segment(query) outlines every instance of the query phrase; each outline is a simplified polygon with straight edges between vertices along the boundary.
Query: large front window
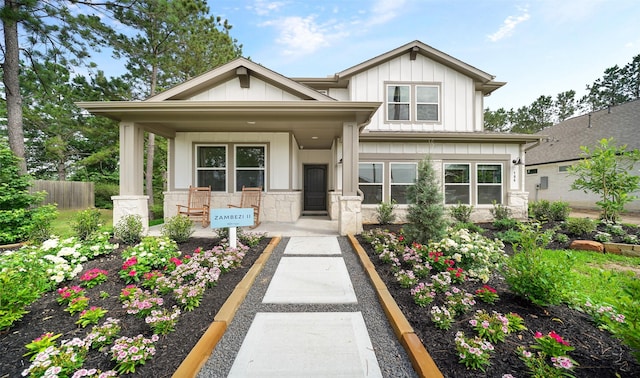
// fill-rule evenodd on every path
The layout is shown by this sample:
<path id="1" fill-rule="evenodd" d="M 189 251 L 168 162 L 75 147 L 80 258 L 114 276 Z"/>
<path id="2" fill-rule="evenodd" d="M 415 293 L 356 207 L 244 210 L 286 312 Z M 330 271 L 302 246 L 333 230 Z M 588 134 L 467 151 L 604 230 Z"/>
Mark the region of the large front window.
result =
<path id="1" fill-rule="evenodd" d="M 471 204 L 470 191 L 470 164 L 445 164 L 445 168 L 444 172 L 445 176 L 444 183 L 445 181 L 445 204 Z"/>
<path id="2" fill-rule="evenodd" d="M 226 166 L 227 161 L 226 146 L 197 146 L 197 162 L 196 166 L 197 186 L 203 187 L 210 186 L 213 191 L 226 191 Z"/>
<path id="3" fill-rule="evenodd" d="M 390 169 L 391 177 L 390 181 L 391 189 L 391 200 L 399 204 L 408 204 L 406 192 L 409 187 L 415 184 L 417 175 L 417 163 L 390 163 Z"/>
<path id="4" fill-rule="evenodd" d="M 237 146 L 235 152 L 235 170 L 236 178 L 235 183 L 236 191 L 241 191 L 243 186 L 250 187 L 265 187 L 265 146 Z"/>
<path id="5" fill-rule="evenodd" d="M 359 188 L 364 194 L 363 204 L 378 204 L 382 202 L 383 164 L 381 163 L 359 163 Z"/>
<path id="6" fill-rule="evenodd" d="M 502 195 L 502 165 L 498 164 L 477 164 L 477 204 L 491 204 L 495 201 L 497 203 L 501 203 Z"/>

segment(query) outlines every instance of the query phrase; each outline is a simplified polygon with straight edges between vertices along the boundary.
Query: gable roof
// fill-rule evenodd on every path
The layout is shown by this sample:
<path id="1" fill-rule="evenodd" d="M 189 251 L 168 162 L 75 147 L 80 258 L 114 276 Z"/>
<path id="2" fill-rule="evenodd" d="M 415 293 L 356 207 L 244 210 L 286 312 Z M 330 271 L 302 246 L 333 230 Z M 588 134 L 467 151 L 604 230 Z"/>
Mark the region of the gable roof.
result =
<path id="1" fill-rule="evenodd" d="M 569 119 L 543 130 L 536 134 L 542 136 L 541 144 L 527 152 L 526 159 L 526 166 L 541 164 L 579 160 L 581 156 L 581 146 L 594 146 L 603 138 L 614 138 L 617 145 L 626 144 L 629 150 L 640 149 L 640 100 L 635 100 L 623 104 Z"/>
<path id="2" fill-rule="evenodd" d="M 183 100 L 225 81 L 229 80 L 240 75 L 240 72 L 260 79 L 297 96 L 305 100 L 332 101 L 336 100 L 313 89 L 253 62 L 245 58 L 238 58 L 203 74 L 147 99 L 145 101 L 151 102 L 169 100 Z"/>
<path id="3" fill-rule="evenodd" d="M 338 82 L 343 81 L 356 74 L 393 59 L 397 57 L 408 53 L 413 54 L 420 54 L 430 59 L 442 64 L 471 78 L 476 82 L 476 89 L 481 90 L 487 95 L 506 84 L 505 82 L 497 82 L 492 80 L 496 77 L 449 55 L 422 42 L 416 40 L 397 48 L 342 71 L 336 74 L 336 78 Z"/>

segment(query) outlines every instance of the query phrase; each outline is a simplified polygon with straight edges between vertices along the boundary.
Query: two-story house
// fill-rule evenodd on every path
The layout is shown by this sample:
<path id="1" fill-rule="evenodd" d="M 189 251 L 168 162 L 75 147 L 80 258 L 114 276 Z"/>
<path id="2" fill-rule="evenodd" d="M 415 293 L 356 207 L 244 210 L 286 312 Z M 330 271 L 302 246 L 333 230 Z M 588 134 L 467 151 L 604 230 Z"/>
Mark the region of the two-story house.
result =
<path id="1" fill-rule="evenodd" d="M 147 199 L 143 194 L 143 157 L 144 131 L 152 132 L 168 138 L 168 177 L 164 203 L 165 217 L 176 215 L 176 204 L 186 204 L 188 186 L 212 186 L 212 208 L 224 208 L 230 203 L 238 203 L 242 186 L 262 186 L 264 191 L 260 219 L 264 222 L 293 222 L 305 214 L 325 214 L 338 221 L 340 234 L 360 233 L 363 223 L 376 222 L 378 203 L 396 200 L 399 219 L 403 219 L 407 208 L 406 189 L 416 181 L 418 162 L 428 155 L 440 176 L 445 205 L 465 204 L 474 206 L 473 220 L 489 220 L 493 201 L 508 206 L 516 217 L 526 217 L 528 195 L 525 191 L 523 163 L 526 143 L 538 141 L 534 136 L 483 132 L 483 98 L 504 85 L 491 75 L 418 41 L 414 41 L 331 76 L 323 78 L 288 78 L 246 59 L 237 59 L 144 101 L 134 102 L 83 102 L 78 105 L 94 114 L 106 116 L 120 121 L 120 194 L 114 197 L 114 223 L 127 214 L 139 214 L 146 220 Z"/>

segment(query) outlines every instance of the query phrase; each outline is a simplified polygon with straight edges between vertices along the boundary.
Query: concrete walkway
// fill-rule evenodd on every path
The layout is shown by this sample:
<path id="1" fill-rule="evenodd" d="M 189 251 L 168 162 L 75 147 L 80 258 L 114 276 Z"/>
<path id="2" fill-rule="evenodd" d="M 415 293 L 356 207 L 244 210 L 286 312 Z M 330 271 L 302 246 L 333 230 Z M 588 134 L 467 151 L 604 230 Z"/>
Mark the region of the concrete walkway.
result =
<path id="1" fill-rule="evenodd" d="M 197 377 L 413 377 L 417 376 L 405 351 L 395 336 L 379 303 L 374 289 L 371 285 L 356 255 L 345 237 L 316 235 L 314 236 L 298 236 L 284 237 L 270 256 L 213 352 L 200 371 Z M 318 231 L 318 226 L 310 229 Z"/>

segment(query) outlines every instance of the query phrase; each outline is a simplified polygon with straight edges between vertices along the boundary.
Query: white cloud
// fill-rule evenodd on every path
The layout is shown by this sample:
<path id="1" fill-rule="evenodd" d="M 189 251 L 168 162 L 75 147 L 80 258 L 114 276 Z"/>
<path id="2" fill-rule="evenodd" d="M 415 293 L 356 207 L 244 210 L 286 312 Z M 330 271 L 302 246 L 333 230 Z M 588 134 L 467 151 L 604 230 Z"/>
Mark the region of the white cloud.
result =
<path id="1" fill-rule="evenodd" d="M 511 15 L 506 18 L 502 26 L 494 33 L 488 36 L 489 40 L 496 42 L 502 39 L 511 35 L 518 24 L 528 20 L 530 16 L 528 9 L 525 8 L 520 15 L 514 16 Z"/>
<path id="2" fill-rule="evenodd" d="M 254 5 L 249 7 L 251 9 L 257 14 L 262 16 L 267 15 L 282 8 L 286 3 L 278 1 L 273 1 L 257 0 Z"/>
<path id="3" fill-rule="evenodd" d="M 371 11 L 371 17 L 369 21 L 369 25 L 376 25 L 385 23 L 391 20 L 397 16 L 397 11 L 402 8 L 406 0 L 377 0 L 374 4 Z"/>
<path id="4" fill-rule="evenodd" d="M 297 16 L 291 16 L 263 23 L 263 25 L 272 26 L 278 29 L 279 35 L 276 40 L 279 44 L 285 45 L 284 55 L 302 55 L 314 52 L 321 47 L 325 47 L 329 45 L 329 38 L 326 34 L 326 29 L 316 23 L 314 16 L 308 16 L 304 18 Z"/>

